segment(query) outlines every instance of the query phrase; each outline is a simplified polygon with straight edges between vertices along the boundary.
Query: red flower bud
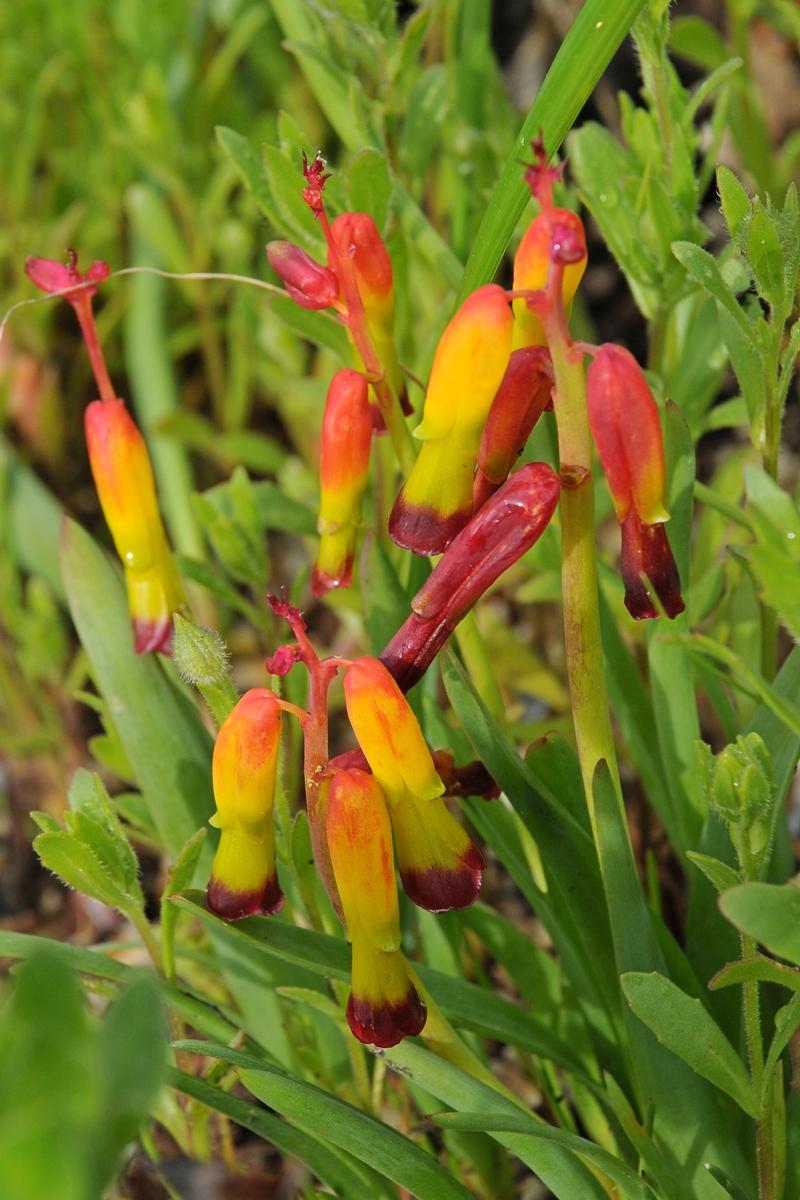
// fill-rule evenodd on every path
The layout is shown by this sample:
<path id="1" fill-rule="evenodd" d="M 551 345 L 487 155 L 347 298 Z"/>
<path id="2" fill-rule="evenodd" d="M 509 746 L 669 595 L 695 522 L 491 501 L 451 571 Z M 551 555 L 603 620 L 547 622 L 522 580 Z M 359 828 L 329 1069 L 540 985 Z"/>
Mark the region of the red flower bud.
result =
<path id="1" fill-rule="evenodd" d="M 623 537 L 622 570 L 626 586 L 626 607 L 636 619 L 655 617 L 658 613 L 649 596 L 641 575 L 646 577 L 668 615 L 673 618 L 685 608 L 680 595 L 680 580 L 663 525 L 669 518 L 665 503 L 666 482 L 662 431 L 658 409 L 643 372 L 631 354 L 622 347 L 605 343 L 599 348 L 587 373 L 587 400 L 590 425 L 609 486 Z"/>
<path id="2" fill-rule="evenodd" d="M 405 692 L 420 679 L 455 627 L 488 587 L 539 539 L 554 512 L 559 496 L 559 479 L 550 467 L 539 462 L 523 467 L 500 488 L 452 542 L 425 584 L 412 601 L 412 613 L 379 658 Z"/>
<path id="3" fill-rule="evenodd" d="M 552 379 L 548 370 L 549 354 L 542 346 L 520 348 L 512 352 L 504 377 L 492 403 L 483 432 L 477 460 L 478 470 L 474 483 L 474 507 L 476 512 L 508 476 L 538 419 L 551 401 Z"/>
<path id="4" fill-rule="evenodd" d="M 513 282 L 514 289 L 538 290 L 544 288 L 547 281 L 551 259 L 565 263 L 562 286 L 563 301 L 568 317 L 573 298 L 585 270 L 588 258 L 583 224 L 579 216 L 570 210 L 555 207 L 549 215 L 542 212 L 533 221 L 523 237 L 515 256 Z M 518 297 L 513 304 L 515 318 L 513 340 L 513 349 L 531 345 L 545 345 L 546 340 L 540 318 L 531 311 L 524 297 Z"/>
<path id="5" fill-rule="evenodd" d="M 298 246 L 284 241 L 269 242 L 266 248 L 270 266 L 283 281 L 290 296 L 304 308 L 314 310 L 326 309 L 336 303 L 339 293 L 339 283 L 333 271 L 317 262 Z"/>

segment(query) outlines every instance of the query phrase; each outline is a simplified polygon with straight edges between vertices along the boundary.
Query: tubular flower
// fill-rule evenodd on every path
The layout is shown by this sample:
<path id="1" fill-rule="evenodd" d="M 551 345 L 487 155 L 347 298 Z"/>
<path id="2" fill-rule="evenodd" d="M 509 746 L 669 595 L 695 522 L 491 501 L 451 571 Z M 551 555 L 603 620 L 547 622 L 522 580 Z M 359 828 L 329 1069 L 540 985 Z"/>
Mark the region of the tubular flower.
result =
<path id="1" fill-rule="evenodd" d="M 484 424 L 507 367 L 511 348 L 512 317 L 504 290 L 491 283 L 476 290 L 459 309 L 442 336 L 433 363 L 422 420 L 414 435 L 423 442 L 422 450 L 395 503 L 389 521 L 389 532 L 397 544 L 420 555 L 440 554 L 470 519 L 473 505 L 473 474 Z"/>
<path id="2" fill-rule="evenodd" d="M 137 654 L 155 650 L 171 655 L 173 631 L 172 615 L 185 605 L 182 588 L 167 541 L 157 502 L 152 468 L 144 439 L 121 400 L 94 400 L 85 411 L 85 430 L 90 463 L 101 506 L 123 565 Z"/>
<path id="3" fill-rule="evenodd" d="M 208 908 L 228 921 L 258 913 L 269 915 L 283 908 L 284 899 L 278 882 L 275 861 L 275 839 L 272 815 L 281 729 L 281 711 L 277 697 L 270 690 L 258 688 L 247 691 L 220 728 L 214 750 L 212 766 L 214 792 L 217 812 L 210 822 L 221 830 L 220 842 L 213 863 L 207 895 Z"/>
<path id="4" fill-rule="evenodd" d="M 549 354 L 545 347 L 531 346 L 512 351 L 501 385 L 494 398 L 484 427 L 477 459 L 477 471 L 474 482 L 474 511 L 478 511 L 490 496 L 507 478 L 543 411 L 551 404 L 552 378 L 548 370 Z"/>
<path id="5" fill-rule="evenodd" d="M 283 281 L 291 297 L 305 309 L 318 310 L 332 306 L 338 301 L 339 285 L 335 272 L 318 263 L 299 247 L 284 241 L 273 241 L 266 246 L 270 266 Z"/>
<path id="6" fill-rule="evenodd" d="M 360 1041 L 382 1047 L 393 1047 L 405 1037 L 420 1034 L 428 1014 L 410 979 L 401 944 L 398 899 L 393 860 L 391 826 L 384 796 L 375 778 L 360 769 L 338 770 L 331 781 L 326 816 L 326 828 L 332 863 L 352 948 L 352 984 L 346 1012 L 351 1031 Z"/>
<path id="7" fill-rule="evenodd" d="M 626 590 L 625 605 L 635 620 L 659 616 L 650 594 L 654 592 L 664 610 L 672 619 L 684 610 L 678 571 L 663 525 L 670 518 L 665 506 L 665 471 L 663 441 L 658 408 L 643 373 L 631 354 L 622 347 L 606 343 L 599 348 L 587 373 L 587 399 L 590 424 L 613 499 L 617 518 L 622 528 L 622 572 Z"/>
<path id="8" fill-rule="evenodd" d="M 408 897 L 419 906 L 432 912 L 466 908 L 478 897 L 485 860 L 483 854 L 440 799 L 445 790 L 415 716 L 391 674 L 379 660 L 364 657 L 350 663 L 343 683 L 348 717 L 370 767 L 385 796 L 390 811 L 401 878 Z"/>
<path id="9" fill-rule="evenodd" d="M 559 479 L 547 464 L 533 463 L 521 468 L 494 494 L 450 545 L 424 585 L 412 601 L 412 613 L 381 655 L 380 660 L 392 675 L 400 689 L 405 692 L 421 679 L 440 649 L 461 620 L 489 586 L 538 540 L 551 518 L 559 499 Z"/>
<path id="10" fill-rule="evenodd" d="M 397 395 L 406 416 L 412 412 L 408 399 L 405 378 L 400 367 L 394 336 L 394 310 L 393 271 L 388 251 L 373 219 L 367 213 L 347 213 L 340 214 L 330 225 L 335 253 L 329 249 L 328 263 L 331 268 L 343 260 L 351 264 L 363 308 L 370 339 L 391 386 Z M 363 371 L 364 365 L 358 350 L 353 346 L 356 367 Z M 380 429 L 386 428 L 381 420 Z"/>
<path id="11" fill-rule="evenodd" d="M 350 587 L 357 529 L 361 523 L 362 502 L 368 474 L 372 429 L 367 384 L 363 374 L 345 368 L 336 373 L 329 388 L 323 422 L 320 465 L 321 503 L 318 526 L 321 542 L 312 578 L 312 594 L 323 597 L 332 587 Z"/>
<path id="12" fill-rule="evenodd" d="M 578 244 L 580 257 L 568 263 L 564 268 L 562 290 L 564 304 L 568 317 L 573 299 L 587 264 L 587 254 L 584 228 L 580 217 L 570 210 L 559 208 L 541 212 L 531 223 L 518 248 L 514 263 L 513 286 L 515 290 L 538 290 L 544 288 L 547 282 L 551 253 L 553 231 L 558 225 Z M 514 315 L 513 348 L 547 344 L 540 318 L 530 310 L 524 297 L 519 297 L 513 301 Z"/>
<path id="13" fill-rule="evenodd" d="M 137 654 L 155 650 L 168 655 L 172 653 L 172 615 L 186 603 L 158 509 L 152 468 L 144 439 L 121 401 L 116 396 L 97 337 L 92 308 L 96 284 L 109 276 L 109 264 L 97 261 L 82 275 L 77 269 L 77 255 L 70 250 L 68 265 L 44 259 L 27 258 L 26 272 L 38 288 L 50 293 L 74 286 L 75 290 L 66 295 L 78 318 L 101 399 L 88 405 L 85 415 L 85 429 L 90 463 L 101 506 L 123 565 Z"/>

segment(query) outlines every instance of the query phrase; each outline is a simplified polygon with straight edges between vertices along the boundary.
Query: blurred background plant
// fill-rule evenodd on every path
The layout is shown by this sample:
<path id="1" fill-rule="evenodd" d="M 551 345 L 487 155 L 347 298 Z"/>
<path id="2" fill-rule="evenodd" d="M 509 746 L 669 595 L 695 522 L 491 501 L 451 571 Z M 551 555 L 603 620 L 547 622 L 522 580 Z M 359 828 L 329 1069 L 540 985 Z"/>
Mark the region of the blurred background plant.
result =
<path id="1" fill-rule="evenodd" d="M 791 838 L 778 814 L 798 757 L 797 666 L 786 658 L 800 632 L 800 515 L 795 504 L 800 438 L 792 380 L 798 333 L 792 324 L 798 262 L 796 194 L 788 190 L 800 158 L 800 10 L 787 0 L 650 3 L 581 108 L 559 201 L 589 213 L 590 264 L 573 310 L 575 336 L 622 341 L 645 363 L 665 416 L 673 543 L 689 603 L 670 640 L 629 620 L 614 567 L 620 544 L 605 480 L 596 483 L 606 666 L 631 831 L 648 901 L 686 950 L 686 972 L 735 1047 L 743 1036 L 734 990 L 704 987 L 740 950 L 699 857 L 728 864 L 737 896 L 725 914 L 774 954 L 798 961 L 784 921 L 749 929 L 765 910 L 746 889 L 771 886 L 737 874 L 723 821 L 708 811 L 694 744 L 702 738 L 717 751 L 754 731 L 766 739 L 774 770 L 770 877 L 774 886 L 794 873 Z M 395 274 L 398 345 L 414 406 L 457 294 L 492 260 L 509 283 L 511 255 L 536 208 L 508 202 L 503 230 L 490 222 L 495 184 L 518 150 L 517 131 L 581 5 L 544 0 L 438 0 L 422 5 L 374 0 L 215 0 L 7 1 L 0 14 L 0 307 L 31 297 L 25 255 L 108 259 L 113 270 L 139 264 L 177 275 L 228 273 L 276 284 L 263 245 L 278 236 L 324 258 L 322 236 L 300 197 L 302 151 L 320 149 L 336 170 L 327 188 L 332 217 L 347 208 L 370 212 L 387 242 Z M 0 953 L 26 958 L 34 932 L 66 942 L 62 968 L 82 972 L 98 1012 L 134 977 L 161 900 L 188 887 L 202 846 L 180 851 L 206 815 L 208 738 L 174 671 L 89 655 L 75 636 L 56 551 L 62 509 L 110 547 L 89 471 L 81 419 L 95 389 L 71 308 L 58 301 L 15 310 L 0 341 L 0 791 Z M 263 598 L 285 584 L 307 614 L 314 642 L 328 653 L 379 652 L 400 625 L 422 577 L 380 537 L 380 478 L 373 479 L 357 587 L 311 603 L 308 582 L 316 536 L 318 439 L 328 381 L 352 356 L 342 329 L 325 315 L 228 279 L 111 278 L 96 299 L 100 337 L 118 394 L 128 400 L 151 449 L 163 513 L 199 621 L 225 637 L 237 691 L 268 682 L 262 660 L 284 638 Z M 505 1088 L 556 1126 L 614 1151 L 637 1133 L 632 1111 L 596 1099 L 597 1067 L 574 988 L 551 949 L 539 847 L 508 807 L 502 852 L 476 800 L 464 809 L 493 851 L 481 904 L 463 914 L 403 913 L 405 952 L 452 982 L 444 1008 Z M 171 1003 L 174 1038 L 190 1028 L 382 1118 L 480 1197 L 547 1196 L 524 1154 L 512 1159 L 485 1133 L 436 1129 L 422 1118 L 446 1103 L 440 1078 L 406 1083 L 355 1044 L 303 941 L 259 951 L 165 902 L 152 955 Z M 102 1154 L 114 1157 L 142 1123 L 140 1146 L 111 1195 L 312 1195 L 315 1177 L 343 1196 L 396 1195 L 384 1177 L 394 1146 L 378 1142 L 369 1168 L 349 1153 L 365 1133 L 351 1117 L 244 1065 L 205 1064 L 186 1049 L 173 1061 L 184 1100 L 164 1089 L 154 1109 L 155 1066 Z M 463 653 L 482 698 L 542 779 L 578 796 L 561 627 L 558 528 L 554 527 L 478 604 L 474 618 L 493 670 L 487 676 Z M 0 1087 L 0 1156 L 22 1077 L 36 1095 L 38 1039 L 55 1038 L 60 1020 L 100 1063 L 102 1036 L 124 1049 L 138 1018 L 162 1038 L 145 993 L 123 992 L 98 1030 L 62 979 L 32 961 L 19 976 L 2 1036 L 20 1047 Z M 65 1065 L 64 1111 L 34 1117 L 76 1134 L 73 1170 L 103 1170 L 64 1197 L 98 1195 L 112 1171 L 92 1141 L 104 1083 L 82 1079 Z M 286 738 L 280 849 L 301 916 L 325 906 L 306 869 L 308 828 L 299 814 L 300 759 L 297 732 Z M 415 700 L 431 744 L 451 746 L 459 763 L 475 756 L 435 668 Z M 105 877 L 80 875 L 83 852 L 111 836 L 123 875 L 134 845 L 142 880 L 120 897 Z M 150 743 L 135 747 L 117 700 L 126 687 L 152 697 Z M 77 538 L 72 571 L 110 597 L 109 569 Z M 521 460 L 556 462 L 555 427 L 546 415 Z M 460 1195 L 438 1177 L 427 1181 L 414 1159 L 403 1187 L 417 1195 Z M 199 776 L 176 770 L 164 731 L 179 725 Z M 309 1135 L 309 1113 L 347 1128 L 337 1151 Z M 333 751 L 352 747 L 340 692 L 333 690 Z M 31 811 L 40 810 L 42 860 L 80 890 L 66 892 L 31 850 Z M 324 976 L 346 979 L 341 942 L 320 950 Z M 790 1136 L 788 1196 L 800 1195 L 796 1156 Z M 765 987 L 765 1027 L 779 1005 L 775 978 Z M 506 996 L 534 1012 L 520 1033 Z M 589 71 L 585 59 L 561 77 L 562 92 Z M 159 789 L 171 789 L 168 815 L 157 821 Z M 26 995 L 42 1019 L 24 1032 Z M 101 778 L 89 795 L 82 766 Z M 663 1164 L 648 1163 L 665 1195 Z"/>

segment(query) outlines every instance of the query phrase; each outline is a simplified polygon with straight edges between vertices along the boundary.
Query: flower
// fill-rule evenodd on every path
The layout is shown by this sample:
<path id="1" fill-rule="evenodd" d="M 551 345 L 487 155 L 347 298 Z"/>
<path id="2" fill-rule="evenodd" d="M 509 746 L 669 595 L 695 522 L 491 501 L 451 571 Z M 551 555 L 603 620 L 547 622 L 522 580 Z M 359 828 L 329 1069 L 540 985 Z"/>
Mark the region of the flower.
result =
<path id="1" fill-rule="evenodd" d="M 272 241 L 266 247 L 269 264 L 283 281 L 290 296 L 304 308 L 312 310 L 325 309 L 336 304 L 339 294 L 339 283 L 334 272 L 317 262 L 298 246 L 284 241 Z"/>
<path id="2" fill-rule="evenodd" d="M 510 566 L 537 541 L 549 522 L 559 499 L 559 479 L 547 464 L 533 463 L 521 468 L 494 494 L 452 542 L 424 585 L 411 602 L 412 613 L 381 655 L 380 659 L 404 693 L 420 680 L 453 630 L 487 588 Z"/>
<path id="3" fill-rule="evenodd" d="M 517 290 L 539 290 L 544 288 L 548 279 L 552 250 L 563 248 L 567 261 L 564 268 L 562 288 L 563 302 L 568 315 L 576 291 L 585 270 L 588 258 L 583 224 L 579 216 L 570 210 L 558 208 L 542 211 L 532 222 L 519 245 L 514 261 L 513 288 Z M 513 301 L 514 315 L 513 349 L 547 344 L 540 318 L 530 310 L 524 297 L 518 297 Z"/>
<path id="4" fill-rule="evenodd" d="M 643 372 L 631 354 L 622 347 L 606 343 L 598 348 L 587 374 L 587 400 L 590 425 L 608 482 L 622 534 L 621 568 L 626 591 L 625 604 L 635 620 L 659 616 L 650 594 L 654 592 L 663 608 L 672 619 L 684 610 L 678 571 L 663 525 L 670 517 L 665 505 L 666 482 L 662 431 L 658 409 Z"/>
<path id="5" fill-rule="evenodd" d="M 405 959 L 400 949 L 401 937 L 390 820 L 384 796 L 375 778 L 360 769 L 338 770 L 331 781 L 327 807 L 326 828 L 332 863 L 352 948 L 352 983 L 346 1011 L 350 1029 L 360 1041 L 382 1047 L 392 1047 L 405 1037 L 420 1034 L 428 1014 L 410 979 Z"/>
<path id="6" fill-rule="evenodd" d="M 221 726 L 215 743 L 212 766 L 214 792 L 217 811 L 210 823 L 220 829 L 221 835 L 207 890 L 208 909 L 228 920 L 234 920 L 257 913 L 268 915 L 280 911 L 284 902 L 276 871 L 273 808 L 281 730 L 281 709 L 277 696 L 268 689 L 255 688 L 245 694 Z"/>
<path id="7" fill-rule="evenodd" d="M 392 509 L 389 521 L 389 532 L 397 544 L 420 555 L 440 554 L 471 517 L 473 504 L 473 475 L 483 427 L 507 367 L 511 348 L 512 316 L 504 290 L 491 283 L 476 290 L 462 305 L 442 335 L 434 358 L 422 419 L 413 435 L 423 442 L 422 450 Z"/>
<path id="8" fill-rule="evenodd" d="M 322 430 L 320 465 L 321 503 L 318 530 L 321 540 L 312 578 L 312 594 L 323 597 L 332 587 L 350 587 L 357 529 L 361 523 L 361 509 L 368 473 L 372 432 L 372 423 L 366 381 L 363 374 L 344 368 L 334 376 L 328 392 Z"/>
<path id="9" fill-rule="evenodd" d="M 349 663 L 344 682 L 346 709 L 354 732 L 373 773 L 386 798 L 393 828 L 399 869 L 405 892 L 416 905 L 433 912 L 467 908 L 478 896 L 485 859 L 480 850 L 440 799 L 445 790 L 414 714 L 392 676 L 380 660 L 364 657 Z"/>
<path id="10" fill-rule="evenodd" d="M 513 350 L 500 386 L 493 400 L 483 431 L 477 459 L 477 470 L 473 487 L 474 511 L 478 511 L 490 496 L 507 478 L 543 411 L 552 404 L 551 394 L 553 382 L 549 364 L 549 352 L 539 345 Z"/>

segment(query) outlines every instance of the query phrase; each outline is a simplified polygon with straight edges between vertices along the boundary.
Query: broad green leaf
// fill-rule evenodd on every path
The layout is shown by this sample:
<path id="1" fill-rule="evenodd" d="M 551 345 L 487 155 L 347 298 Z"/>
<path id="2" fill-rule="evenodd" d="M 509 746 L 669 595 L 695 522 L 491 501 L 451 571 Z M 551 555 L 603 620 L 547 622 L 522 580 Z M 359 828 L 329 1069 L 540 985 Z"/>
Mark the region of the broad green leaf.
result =
<path id="1" fill-rule="evenodd" d="M 746 403 L 751 426 L 751 437 L 758 448 L 763 427 L 763 414 L 766 401 L 765 397 L 764 368 L 761 355 L 751 333 L 742 329 L 741 323 L 732 316 L 728 309 L 718 303 L 717 308 L 720 325 L 740 388 Z"/>
<path id="2" fill-rule="evenodd" d="M 343 327 L 324 312 L 306 310 L 289 297 L 278 296 L 270 301 L 270 307 L 290 329 L 312 343 L 330 350 L 346 365 L 350 365 L 354 358 Z"/>
<path id="3" fill-rule="evenodd" d="M 672 24 L 670 32 L 669 45 L 672 52 L 695 63 L 708 71 L 716 70 L 726 62 L 728 55 L 723 39 L 715 27 L 705 20 L 697 16 L 678 17 Z"/>
<path id="4" fill-rule="evenodd" d="M 553 794 L 557 794 L 573 817 L 591 834 L 591 827 L 579 759 L 573 745 L 560 733 L 549 733 L 531 744 L 524 758 L 536 776 Z"/>
<path id="5" fill-rule="evenodd" d="M 226 1061 L 237 1067 L 243 1084 L 258 1098 L 290 1119 L 358 1158 L 421 1200 L 468 1200 L 470 1193 L 435 1159 L 394 1129 L 319 1088 L 294 1077 L 269 1064 L 230 1048 L 210 1043 L 189 1041 L 175 1043 L 175 1047 Z"/>
<path id="6" fill-rule="evenodd" d="M 737 301 L 735 296 L 721 275 L 717 262 L 709 253 L 693 243 L 682 241 L 673 243 L 673 252 L 678 260 L 701 286 L 712 295 L 731 316 L 745 335 L 755 345 L 755 329 L 751 325 Z"/>
<path id="7" fill-rule="evenodd" d="M 622 976 L 622 988 L 634 1013 L 653 1031 L 660 1042 L 690 1066 L 693 1070 L 730 1096 L 752 1117 L 756 1113 L 751 1080 L 744 1065 L 733 1047 L 699 1000 L 692 999 L 659 973 L 630 972 Z"/>
<path id="8" fill-rule="evenodd" d="M 762 209 L 754 213 L 750 224 L 748 249 L 758 289 L 781 320 L 784 313 L 784 266 L 782 249 L 772 222 Z"/>
<path id="9" fill-rule="evenodd" d="M 529 158 L 529 144 L 541 130 L 549 153 L 555 153 L 644 4 L 644 0 L 587 0 L 578 13 L 539 90 L 536 99 L 521 128 L 478 231 L 459 291 L 459 304 L 478 287 L 492 279 L 529 197 L 529 191 L 522 177 L 519 160 Z"/>
<path id="10" fill-rule="evenodd" d="M 398 631 L 411 612 L 409 602 L 392 562 L 378 538 L 370 537 L 365 546 L 361 562 L 361 596 L 365 609 L 366 621 L 373 653 L 379 655 Z"/>
<path id="11" fill-rule="evenodd" d="M 250 491 L 254 506 L 252 527 L 248 531 L 251 536 L 260 540 L 261 534 L 267 528 L 295 534 L 316 534 L 316 515 L 310 508 L 284 495 L 275 484 L 265 481 L 257 481 L 250 484 Z M 203 493 L 203 497 L 219 515 L 233 518 L 237 514 L 230 482 L 216 485 Z"/>
<path id="12" fill-rule="evenodd" d="M 622 1195 L 637 1200 L 649 1200 L 651 1194 L 648 1185 L 624 1161 L 589 1140 L 521 1113 L 517 1116 L 499 1116 L 483 1113 L 455 1113 L 434 1114 L 431 1119 L 442 1128 L 472 1131 L 489 1131 L 519 1133 L 548 1140 L 572 1150 L 601 1171 L 619 1188 Z"/>
<path id="13" fill-rule="evenodd" d="M 5 474 L 6 500 L 12 552 L 17 563 L 28 572 L 45 580 L 52 593 L 63 603 L 66 599 L 58 562 L 58 540 L 63 512 L 57 500 L 39 479 L 22 461 L 4 437 L 0 436 L 0 470 Z"/>
<path id="14" fill-rule="evenodd" d="M 224 126 L 216 126 L 216 139 L 239 173 L 243 181 L 261 209 L 276 230 L 281 230 L 282 223 L 278 214 L 263 162 L 259 158 L 247 138 Z"/>
<path id="15" fill-rule="evenodd" d="M 88 534 L 72 521 L 65 521 L 61 539 L 61 567 L 72 616 L 92 666 L 94 677 L 108 706 L 156 828 L 169 855 L 176 857 L 188 839 L 205 823 L 214 810 L 210 767 L 212 743 L 194 707 L 169 683 L 155 655 L 135 655 L 126 598 L 118 572 Z"/>
<path id="16" fill-rule="evenodd" d="M 34 841 L 34 848 L 45 866 L 56 874 L 71 887 L 101 903 L 127 913 L 137 908 L 137 901 L 114 879 L 110 876 L 104 865 L 90 846 L 68 833 L 41 833 Z"/>
<path id="17" fill-rule="evenodd" d="M 98 776 L 80 768 L 73 777 L 69 791 L 70 812 L 77 817 L 82 816 L 101 829 L 106 838 L 107 853 L 101 853 L 101 844 L 89 838 L 85 840 L 106 865 L 113 877 L 117 878 L 128 893 L 143 904 L 139 881 L 139 862 L 122 829 L 104 785 Z M 73 818 L 67 815 L 67 827 L 72 824 Z"/>
<path id="18" fill-rule="evenodd" d="M 420 76 L 411 92 L 405 114 L 400 143 L 400 155 L 406 170 L 413 176 L 421 180 L 427 171 L 440 136 L 441 128 L 447 109 L 448 80 L 446 67 L 440 62 L 427 68 Z"/>
<path id="19" fill-rule="evenodd" d="M 381 235 L 385 232 L 393 190 L 393 186 L 387 161 L 383 154 L 371 147 L 358 153 L 348 165 L 346 192 L 349 209 L 355 212 L 364 212 L 371 215 Z"/>
<path id="20" fill-rule="evenodd" d="M 711 980 L 709 987 L 714 990 L 753 981 L 775 983 L 788 988 L 796 992 L 800 992 L 800 969 L 788 967 L 758 953 L 753 958 L 728 964 Z"/>
<path id="21" fill-rule="evenodd" d="M 732 889 L 720 897 L 720 907 L 724 915 L 739 929 L 767 948 L 770 952 L 800 966 L 800 890 L 791 885 L 778 886 L 765 883 L 747 883 Z"/>
<path id="22" fill-rule="evenodd" d="M 717 184 L 723 211 L 731 237 L 735 238 L 743 221 L 750 216 L 752 209 L 750 199 L 741 183 L 729 168 L 720 164 L 717 169 Z"/>
<path id="23" fill-rule="evenodd" d="M 286 1154 L 303 1162 L 315 1176 L 335 1194 L 353 1200 L 394 1200 L 395 1193 L 379 1176 L 366 1172 L 360 1163 L 307 1132 L 253 1104 L 168 1065 L 166 1069 L 166 1082 L 181 1093 L 228 1117 L 243 1128 L 248 1129 Z"/>

